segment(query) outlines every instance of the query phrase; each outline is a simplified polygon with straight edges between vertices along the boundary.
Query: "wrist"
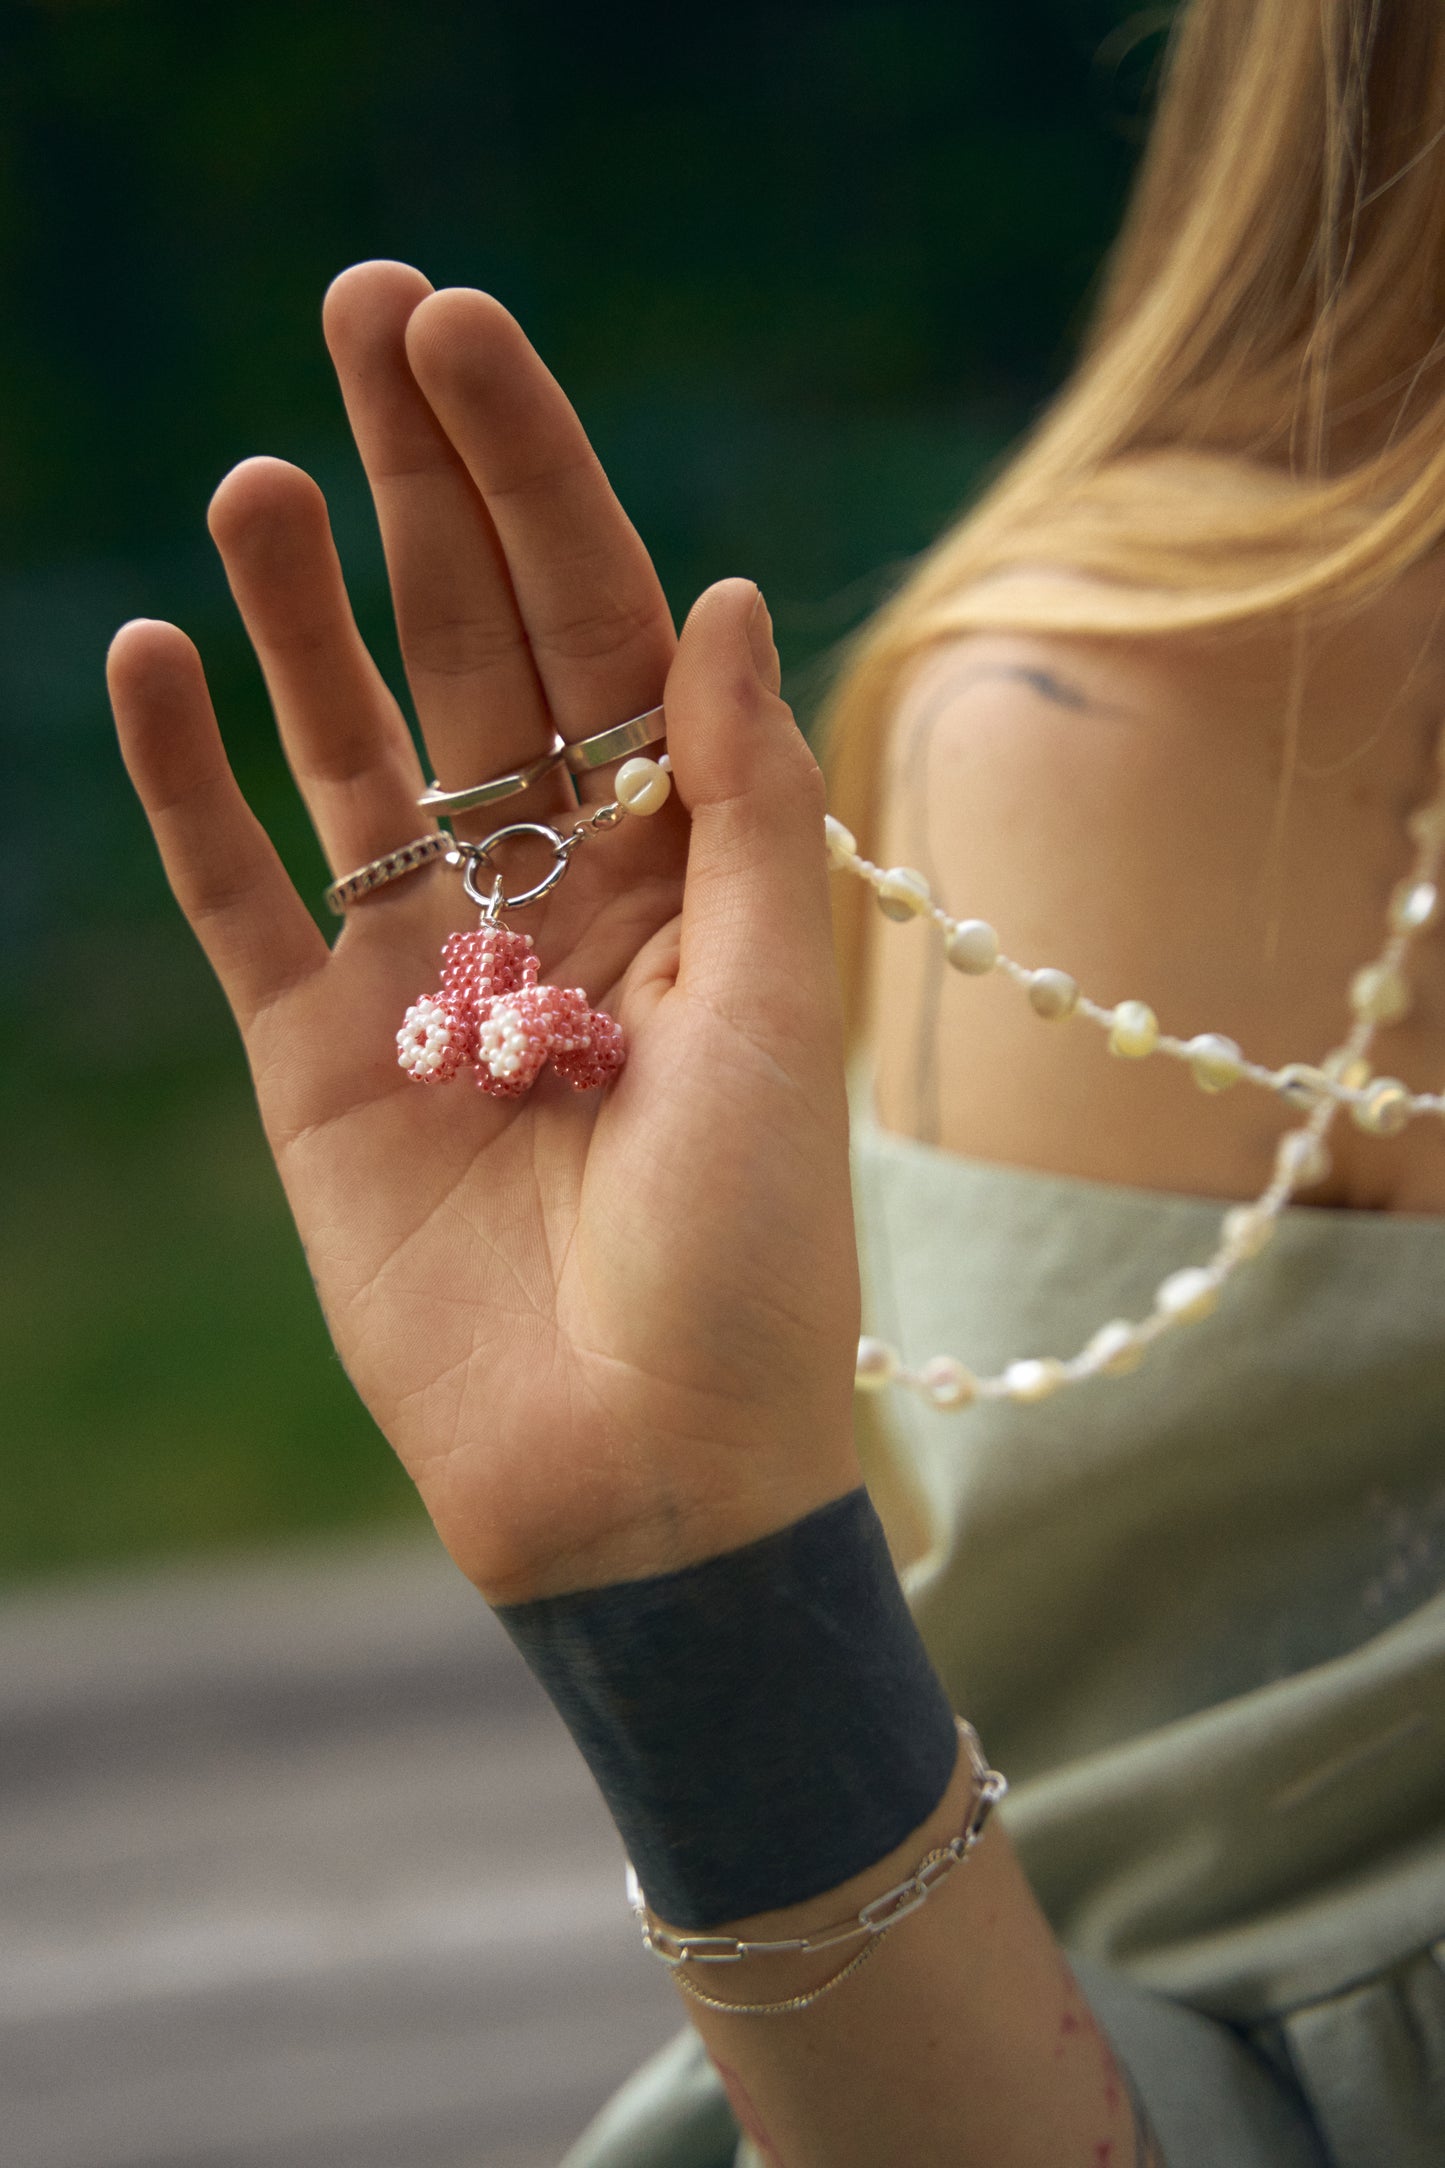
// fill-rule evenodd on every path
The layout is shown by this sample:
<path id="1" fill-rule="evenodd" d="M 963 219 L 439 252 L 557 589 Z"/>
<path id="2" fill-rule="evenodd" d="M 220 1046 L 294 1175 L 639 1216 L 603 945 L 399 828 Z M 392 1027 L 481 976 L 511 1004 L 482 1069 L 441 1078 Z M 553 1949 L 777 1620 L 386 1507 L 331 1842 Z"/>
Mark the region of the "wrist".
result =
<path id="1" fill-rule="evenodd" d="M 889 1856 L 938 1808 L 956 1769 L 958 1746 L 954 1717 L 903 1600 L 876 1515 L 860 1486 L 760 1540 L 676 1572 L 500 1609 L 499 1615 L 551 1696 L 598 1780 L 650 1902 L 660 1917 L 685 1930 L 768 1912 L 832 1891 Z"/>
<path id="2" fill-rule="evenodd" d="M 620 1482 L 607 1471 L 615 1495 L 603 1506 L 578 1515 L 572 1533 L 553 1520 L 553 1541 L 544 1553 L 534 1543 L 520 1556 L 494 1520 L 488 1529 L 485 1556 L 468 1545 L 448 1544 L 458 1563 L 493 1610 L 501 1611 L 532 1602 L 568 1596 L 682 1572 L 771 1537 L 861 1486 L 864 1480 L 851 1433 L 834 1448 L 801 1455 L 779 1441 L 766 1448 L 714 1448 L 704 1468 L 694 1440 L 649 1448 L 642 1466 Z"/>

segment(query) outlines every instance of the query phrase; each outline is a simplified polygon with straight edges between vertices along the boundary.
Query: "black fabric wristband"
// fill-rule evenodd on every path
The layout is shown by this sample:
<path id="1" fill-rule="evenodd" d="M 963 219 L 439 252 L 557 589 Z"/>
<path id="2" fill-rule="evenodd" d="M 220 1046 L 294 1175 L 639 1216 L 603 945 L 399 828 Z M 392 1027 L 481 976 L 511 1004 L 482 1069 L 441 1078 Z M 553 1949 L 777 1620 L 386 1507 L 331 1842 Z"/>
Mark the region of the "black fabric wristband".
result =
<path id="1" fill-rule="evenodd" d="M 953 1713 L 905 1603 L 872 1501 L 861 1487 L 767 1537 L 674 1573 L 503 1607 L 497 1615 L 556 1705 L 601 1789 L 653 1910 L 669 1925 L 700 1930 L 808 1899 L 840 1884 L 890 1853 L 933 1812 L 951 1781 L 959 1746 Z"/>

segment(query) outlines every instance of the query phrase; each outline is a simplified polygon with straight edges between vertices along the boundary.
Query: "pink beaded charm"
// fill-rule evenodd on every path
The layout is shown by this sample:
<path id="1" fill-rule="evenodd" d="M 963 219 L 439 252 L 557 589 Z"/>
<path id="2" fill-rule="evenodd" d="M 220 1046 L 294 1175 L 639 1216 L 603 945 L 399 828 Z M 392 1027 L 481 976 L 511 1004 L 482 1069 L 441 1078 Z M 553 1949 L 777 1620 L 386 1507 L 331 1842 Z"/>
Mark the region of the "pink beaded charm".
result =
<path id="1" fill-rule="evenodd" d="M 538 984 L 539 965 L 529 938 L 488 919 L 476 932 L 452 934 L 442 949 L 442 990 L 411 1005 L 397 1037 L 399 1063 L 414 1082 L 447 1082 L 470 1063 L 478 1087 L 494 1096 L 519 1097 L 529 1089 L 547 1060 L 577 1090 L 597 1088 L 618 1074 L 625 1057 L 622 1033 L 613 1017 L 590 1008 L 584 990 Z"/>

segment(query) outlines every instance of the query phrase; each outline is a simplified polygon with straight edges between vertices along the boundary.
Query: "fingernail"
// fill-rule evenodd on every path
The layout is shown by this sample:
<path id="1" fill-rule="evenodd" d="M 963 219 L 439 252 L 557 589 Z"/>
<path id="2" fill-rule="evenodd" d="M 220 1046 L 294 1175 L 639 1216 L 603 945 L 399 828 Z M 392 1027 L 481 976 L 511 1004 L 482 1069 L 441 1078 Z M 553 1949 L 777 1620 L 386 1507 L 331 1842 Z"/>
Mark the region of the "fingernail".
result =
<path id="1" fill-rule="evenodd" d="M 748 638 L 759 683 L 769 692 L 776 693 L 780 690 L 781 680 L 780 662 L 775 643 L 771 615 L 760 591 L 748 621 Z"/>

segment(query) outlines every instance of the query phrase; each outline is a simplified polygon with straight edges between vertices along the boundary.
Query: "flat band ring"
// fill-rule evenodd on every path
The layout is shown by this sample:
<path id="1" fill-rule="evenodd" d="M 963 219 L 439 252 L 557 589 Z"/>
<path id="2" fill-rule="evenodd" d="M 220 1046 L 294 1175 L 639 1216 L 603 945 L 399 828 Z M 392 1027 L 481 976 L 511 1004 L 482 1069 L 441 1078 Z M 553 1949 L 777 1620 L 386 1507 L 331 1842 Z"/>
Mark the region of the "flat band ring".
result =
<path id="1" fill-rule="evenodd" d="M 523 791 L 561 763 L 571 775 L 581 775 L 665 738 L 665 712 L 660 706 L 637 717 L 581 740 L 565 743 L 559 740 L 551 751 L 524 766 L 473 785 L 448 791 L 435 781 L 416 801 L 419 807 L 435 815 L 455 815 L 490 805 Z"/>
<path id="2" fill-rule="evenodd" d="M 665 738 L 665 715 L 663 707 L 659 706 L 635 718 L 589 737 L 566 744 L 563 749 L 563 760 L 572 774 L 584 773 L 635 752 Z"/>

